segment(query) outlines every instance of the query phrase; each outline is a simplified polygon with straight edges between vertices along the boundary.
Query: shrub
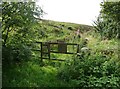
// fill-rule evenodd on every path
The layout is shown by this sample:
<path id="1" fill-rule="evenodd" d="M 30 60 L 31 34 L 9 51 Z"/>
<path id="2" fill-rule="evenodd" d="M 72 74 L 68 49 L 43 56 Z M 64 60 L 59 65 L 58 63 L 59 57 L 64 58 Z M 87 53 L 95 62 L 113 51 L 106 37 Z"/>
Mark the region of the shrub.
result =
<path id="1" fill-rule="evenodd" d="M 2 57 L 4 62 L 10 63 L 11 62 L 19 62 L 24 60 L 25 61 L 30 59 L 31 57 L 31 50 L 26 46 L 22 44 L 18 45 L 17 44 L 14 48 L 11 46 L 7 47 L 3 47 L 3 52 L 2 53 L 3 57 Z"/>
<path id="2" fill-rule="evenodd" d="M 98 20 L 94 22 L 95 24 L 95 26 L 94 26 L 96 30 L 96 31 L 100 33 L 102 39 L 105 38 L 111 39 L 114 38 L 118 38 L 119 40 L 120 36 L 120 31 L 119 33 L 120 25 L 120 15 L 119 17 L 120 13 L 117 12 L 120 10 L 120 6 L 119 8 L 120 4 L 120 2 L 111 2 L 103 1 L 105 2 L 101 3 L 101 8 L 102 8 L 100 12 L 100 14 L 97 19 Z"/>
<path id="3" fill-rule="evenodd" d="M 73 30 L 73 28 L 72 27 L 68 27 L 69 30 Z"/>
<path id="4" fill-rule="evenodd" d="M 107 57 L 103 57 L 102 55 L 97 54 L 95 55 L 85 56 L 81 59 L 82 58 L 74 58 L 74 61 L 72 61 L 66 62 L 64 66 L 62 66 L 62 67 L 59 71 L 57 76 L 61 79 L 65 81 L 70 81 L 68 82 L 72 81 L 75 86 L 80 87 L 120 87 L 120 61 L 116 61 L 115 59 L 108 59 Z"/>

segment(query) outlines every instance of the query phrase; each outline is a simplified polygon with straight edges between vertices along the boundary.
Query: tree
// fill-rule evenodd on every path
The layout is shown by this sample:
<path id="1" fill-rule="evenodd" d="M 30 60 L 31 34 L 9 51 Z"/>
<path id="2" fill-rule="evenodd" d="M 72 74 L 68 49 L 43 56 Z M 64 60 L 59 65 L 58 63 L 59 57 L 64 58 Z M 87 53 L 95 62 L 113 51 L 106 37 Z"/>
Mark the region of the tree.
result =
<path id="1" fill-rule="evenodd" d="M 31 52 L 30 51 L 28 48 L 28 43 L 30 43 L 32 39 L 34 39 L 33 33 L 34 31 L 32 28 L 33 25 L 37 23 L 37 21 L 36 16 L 37 18 L 41 18 L 41 16 L 42 16 L 44 12 L 43 11 L 40 7 L 36 6 L 35 2 L 3 2 L 2 5 L 2 33 L 3 49 L 3 59 L 7 59 L 8 58 L 9 60 L 11 56 L 11 59 L 25 59 L 23 58 L 30 56 L 27 54 Z M 14 51 L 12 50 L 15 49 Z"/>
<path id="2" fill-rule="evenodd" d="M 105 36 L 106 37 L 109 39 L 114 38 L 120 38 L 120 29 L 119 31 L 120 27 L 120 2 L 103 2 L 102 4 L 101 2 L 101 6 L 102 8 L 100 14 L 100 16 L 99 16 L 97 21 L 95 22 L 96 26 L 95 25 L 96 30 L 102 34 L 101 37 Z"/>
<path id="3" fill-rule="evenodd" d="M 5 46 L 10 32 L 12 31 L 16 32 L 16 29 L 19 30 L 22 28 L 27 28 L 29 29 L 32 24 L 36 21 L 35 17 L 40 17 L 38 16 L 42 15 L 43 12 L 41 8 L 36 7 L 34 2 L 19 2 L 15 3 L 17 2 L 13 2 L 7 3 L 9 2 L 3 2 L 2 5 L 2 27 L 3 41 L 3 45 Z"/>

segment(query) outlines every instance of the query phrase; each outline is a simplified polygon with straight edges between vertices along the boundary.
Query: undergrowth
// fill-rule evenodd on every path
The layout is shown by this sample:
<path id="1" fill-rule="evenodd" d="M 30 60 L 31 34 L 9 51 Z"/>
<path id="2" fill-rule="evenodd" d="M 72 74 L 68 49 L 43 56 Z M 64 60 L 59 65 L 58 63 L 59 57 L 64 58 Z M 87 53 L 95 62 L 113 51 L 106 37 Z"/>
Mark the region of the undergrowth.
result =
<path id="1" fill-rule="evenodd" d="M 110 58 L 106 56 L 105 58 L 103 55 L 102 55 L 98 53 L 94 54 L 93 56 L 93 54 L 89 56 L 85 56 L 84 54 L 83 58 L 76 57 L 74 60 L 74 61 L 65 62 L 64 66 L 63 66 L 60 68 L 57 77 L 58 75 L 59 79 L 64 80 L 62 81 L 72 82 L 73 86 L 78 87 L 94 87 L 92 88 L 99 87 L 103 87 L 101 88 L 109 87 L 113 88 L 118 87 L 120 87 L 120 60 L 116 57 L 114 57 Z"/>
<path id="2" fill-rule="evenodd" d="M 41 52 L 37 52 L 31 51 L 32 55 L 31 54 L 30 59 L 26 59 L 27 52 L 26 50 L 23 54 L 19 55 L 15 52 L 16 55 L 21 56 L 21 59 L 19 56 L 20 61 L 9 63 L 9 61 L 3 61 L 3 87 L 111 87 L 115 88 L 116 87 L 120 87 L 120 61 L 118 55 L 119 54 L 118 47 L 118 42 L 116 39 L 106 40 L 101 40 L 99 35 L 92 30 L 90 29 L 93 28 L 85 25 L 84 26 L 76 24 L 68 23 L 70 24 L 48 21 L 42 21 L 40 25 L 34 29 L 38 28 L 37 32 L 38 32 L 36 37 L 37 41 L 41 41 L 43 42 L 50 41 L 63 40 L 63 38 L 65 42 L 82 44 L 85 38 L 88 38 L 88 44 L 86 45 L 90 50 L 91 51 L 86 51 L 86 53 L 78 55 L 79 56 L 73 55 L 74 56 L 59 54 L 51 54 L 51 58 L 60 58 L 65 60 L 65 62 L 52 61 L 52 60 L 49 61 L 44 59 L 42 64 L 39 57 Z M 81 38 L 74 38 L 74 33 L 78 28 L 84 33 L 82 33 Z M 68 51 L 72 51 L 76 52 L 76 48 L 74 47 L 69 47 Z M 35 48 L 40 49 L 40 45 L 39 44 L 37 45 L 36 43 L 36 47 L 32 47 Z M 6 53 L 8 52 L 11 56 L 11 52 L 7 49 Z M 4 53 L 5 57 L 7 57 L 7 54 L 5 54 Z M 24 61 L 22 57 L 24 57 Z M 12 58 L 12 56 L 9 57 Z"/>

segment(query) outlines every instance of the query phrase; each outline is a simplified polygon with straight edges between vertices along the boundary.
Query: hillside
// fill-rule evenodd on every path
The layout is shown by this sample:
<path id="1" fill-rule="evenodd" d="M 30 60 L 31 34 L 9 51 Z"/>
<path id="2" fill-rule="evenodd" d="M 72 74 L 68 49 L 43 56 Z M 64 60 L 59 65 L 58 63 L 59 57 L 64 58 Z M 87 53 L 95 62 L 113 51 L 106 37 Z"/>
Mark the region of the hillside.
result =
<path id="1" fill-rule="evenodd" d="M 40 23 L 38 28 L 40 29 L 38 30 L 41 30 L 42 39 L 39 40 L 44 41 L 52 41 L 61 40 L 65 40 L 67 43 L 67 41 L 72 39 L 74 35 L 75 37 L 76 34 L 75 33 L 79 28 L 80 30 L 80 32 L 83 33 L 93 30 L 93 27 L 91 26 L 79 24 L 71 23 L 60 22 L 48 20 L 43 20 L 38 23 Z"/>
<path id="2" fill-rule="evenodd" d="M 116 50 L 118 46 L 117 45 L 117 41 L 116 39 L 112 40 L 106 40 L 108 39 L 102 40 L 101 39 L 100 34 L 95 32 L 95 30 L 93 26 L 86 25 L 80 24 L 70 23 L 64 22 L 60 22 L 48 20 L 41 20 L 38 25 L 37 25 L 35 29 L 37 28 L 37 32 L 38 36 L 36 40 L 36 41 L 47 42 L 57 42 L 55 41 L 61 40 L 68 43 L 74 43 L 81 44 L 81 42 L 85 40 L 87 38 L 89 40 L 87 46 L 92 49 L 100 50 L 104 49 L 105 50 L 110 49 L 114 49 Z M 76 33 L 79 28 L 80 32 L 80 38 L 78 38 Z M 113 40 L 113 45 L 112 43 Z M 98 47 L 101 46 L 103 47 Z"/>

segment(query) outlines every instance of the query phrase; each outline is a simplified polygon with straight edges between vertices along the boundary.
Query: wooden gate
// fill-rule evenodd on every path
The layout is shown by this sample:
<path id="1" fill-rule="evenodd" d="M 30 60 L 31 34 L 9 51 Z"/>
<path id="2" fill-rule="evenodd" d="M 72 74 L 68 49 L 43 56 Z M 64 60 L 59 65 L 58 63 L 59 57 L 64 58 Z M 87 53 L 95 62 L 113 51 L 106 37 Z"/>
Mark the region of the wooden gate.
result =
<path id="1" fill-rule="evenodd" d="M 67 54 L 77 54 L 79 51 L 79 46 L 80 48 L 79 44 L 72 43 L 58 42 L 35 42 L 39 44 L 40 44 L 40 50 L 39 50 L 41 54 L 40 57 L 41 55 L 41 61 L 43 61 L 43 59 L 56 60 L 63 61 L 65 61 L 61 59 L 57 59 L 51 58 L 50 54 L 52 53 L 56 53 Z M 77 50 L 76 52 L 68 52 L 68 45 L 76 46 Z M 56 51 L 54 50 L 52 50 L 52 46 L 55 45 L 58 47 Z M 47 46 L 45 47 L 47 47 L 47 52 L 44 52 L 43 47 Z M 43 57 L 43 54 L 47 54 L 48 56 L 48 58 Z"/>

